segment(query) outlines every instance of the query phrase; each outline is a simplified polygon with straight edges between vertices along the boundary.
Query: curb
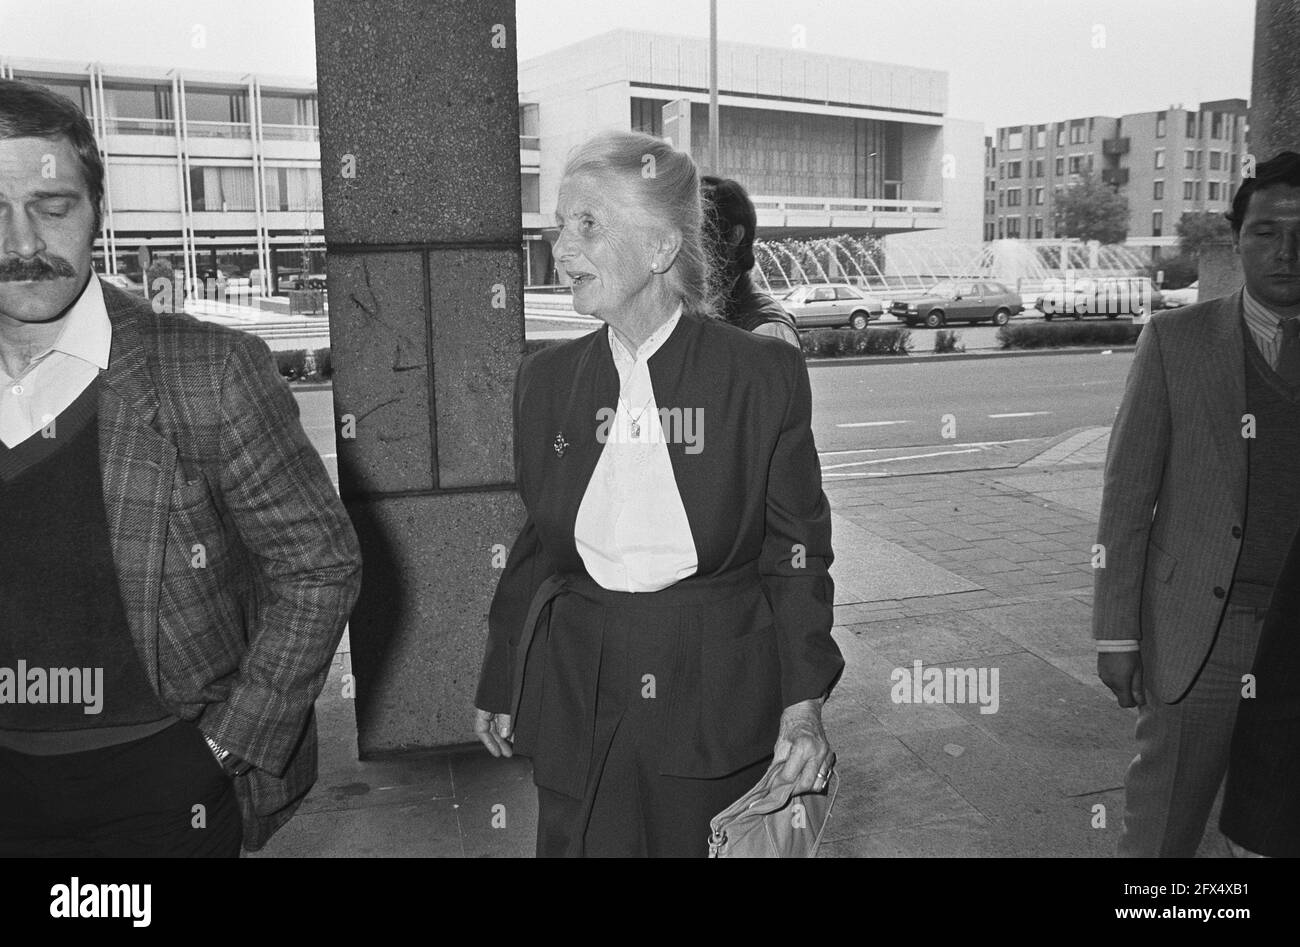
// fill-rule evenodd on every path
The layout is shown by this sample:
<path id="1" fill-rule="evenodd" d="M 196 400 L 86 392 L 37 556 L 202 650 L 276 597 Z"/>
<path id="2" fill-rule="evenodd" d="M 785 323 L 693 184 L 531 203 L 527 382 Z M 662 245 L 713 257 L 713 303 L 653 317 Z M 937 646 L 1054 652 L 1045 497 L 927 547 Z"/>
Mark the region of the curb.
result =
<path id="1" fill-rule="evenodd" d="M 1111 346 L 1107 347 L 1060 347 L 1039 349 L 987 350 L 974 352 L 891 356 L 815 357 L 805 358 L 809 368 L 845 364 L 890 364 L 935 362 L 1033 356 L 1057 356 L 1066 355 L 1134 352 L 1136 346 Z"/>

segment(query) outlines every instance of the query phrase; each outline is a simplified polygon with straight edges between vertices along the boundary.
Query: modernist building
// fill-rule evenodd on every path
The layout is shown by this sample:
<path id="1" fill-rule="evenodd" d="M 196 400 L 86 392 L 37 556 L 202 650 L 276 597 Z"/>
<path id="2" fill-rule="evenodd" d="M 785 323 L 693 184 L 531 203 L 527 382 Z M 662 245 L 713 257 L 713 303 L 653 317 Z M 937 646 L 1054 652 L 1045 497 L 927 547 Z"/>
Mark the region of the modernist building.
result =
<path id="1" fill-rule="evenodd" d="M 264 293 L 280 292 L 291 275 L 325 272 L 315 81 L 311 78 L 227 74 L 0 58 L 0 75 L 39 83 L 70 98 L 91 118 L 107 166 L 106 209 L 95 262 L 100 271 L 139 280 L 149 259 L 166 258 L 189 277 L 246 277 Z M 947 116 L 947 73 L 787 49 L 725 43 L 719 45 L 720 159 L 715 172 L 741 181 L 754 197 L 764 237 L 875 235 L 894 241 L 980 242 L 982 182 L 982 125 Z M 525 61 L 519 65 L 521 209 L 530 284 L 557 281 L 547 237 L 565 157 L 572 147 L 601 129 L 634 129 L 669 137 L 705 165 L 708 145 L 708 45 L 704 39 L 619 30 Z"/>
<path id="2" fill-rule="evenodd" d="M 708 167 L 709 56 L 707 39 L 618 29 L 519 63 L 525 232 L 531 281 L 542 284 L 555 278 L 545 231 L 550 226 L 565 158 L 571 148 L 601 129 L 633 129 L 671 138 L 676 146 L 688 149 L 705 171 L 741 181 L 756 202 L 760 234 L 772 238 L 872 234 L 889 238 L 979 243 L 983 126 L 947 115 L 947 73 L 789 49 L 720 42 L 718 52 L 719 154 L 717 167 Z"/>
<path id="3" fill-rule="evenodd" d="M 278 287 L 285 273 L 323 272 L 323 236 L 315 80 L 267 76 L 247 76 L 63 62 L 11 59 L 0 61 L 0 75 L 39 83 L 73 100 L 91 120 L 106 165 L 106 211 L 96 251 L 96 268 L 139 280 L 146 261 L 164 257 L 190 277 L 249 277 L 266 292 Z"/>
<path id="4" fill-rule="evenodd" d="M 1197 109 L 1172 108 L 1160 111 L 1127 114 L 1120 117 L 1094 116 L 1044 124 L 1002 127 L 985 145 L 984 239 L 1049 239 L 1057 236 L 1052 224 L 1055 196 L 1082 174 L 1093 173 L 1128 197 L 1131 213 L 1127 243 L 1140 246 L 1167 247 L 1177 244 L 1177 223 L 1184 212 L 1226 211 L 1230 206 L 1247 143 L 1247 102 L 1241 98 L 1202 102 Z"/>

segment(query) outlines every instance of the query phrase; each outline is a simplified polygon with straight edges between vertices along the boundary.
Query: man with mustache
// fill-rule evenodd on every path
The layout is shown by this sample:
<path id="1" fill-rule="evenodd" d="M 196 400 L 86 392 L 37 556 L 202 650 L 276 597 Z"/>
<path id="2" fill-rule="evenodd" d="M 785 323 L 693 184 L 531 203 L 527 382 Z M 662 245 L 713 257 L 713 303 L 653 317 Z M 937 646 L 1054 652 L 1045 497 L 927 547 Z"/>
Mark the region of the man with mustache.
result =
<path id="1" fill-rule="evenodd" d="M 0 537 L 0 856 L 238 856 L 241 846 L 256 850 L 289 817 L 317 775 L 313 705 L 359 588 L 360 562 L 356 536 L 318 456 L 300 427 L 296 404 L 260 339 L 183 316 L 154 313 L 148 304 L 99 281 L 92 271 L 92 247 L 100 226 L 105 172 L 88 122 L 72 102 L 35 85 L 0 78 Z M 91 670 L 101 683 L 97 710 L 87 700 L 54 702 L 43 683 L 64 670 Z"/>
<path id="2" fill-rule="evenodd" d="M 1245 676 L 1250 671 L 1269 601 L 1300 518 L 1300 154 L 1288 151 L 1258 165 L 1255 175 L 1242 181 L 1228 216 L 1245 280 L 1242 292 L 1156 315 L 1142 331 L 1111 436 L 1097 541 L 1106 557 L 1096 572 L 1093 620 L 1100 677 L 1124 707 L 1138 706 L 1137 755 L 1127 773 L 1124 830 L 1118 849 L 1123 856 L 1189 857 L 1195 854 L 1228 764 L 1230 743 Z"/>

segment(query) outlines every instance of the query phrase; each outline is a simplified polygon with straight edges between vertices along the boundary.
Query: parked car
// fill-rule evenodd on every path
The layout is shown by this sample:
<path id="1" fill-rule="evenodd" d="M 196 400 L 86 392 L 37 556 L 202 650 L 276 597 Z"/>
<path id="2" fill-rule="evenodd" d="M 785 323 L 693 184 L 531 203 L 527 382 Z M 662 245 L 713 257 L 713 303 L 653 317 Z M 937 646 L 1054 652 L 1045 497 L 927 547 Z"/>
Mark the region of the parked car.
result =
<path id="1" fill-rule="evenodd" d="M 1020 296 L 1002 283 L 985 280 L 943 280 L 930 287 L 922 297 L 908 300 L 895 300 L 890 308 L 890 313 L 910 326 L 921 323 L 931 328 L 937 328 L 953 322 L 977 322 L 987 320 L 998 326 L 1003 325 L 1025 308 Z"/>
<path id="2" fill-rule="evenodd" d="M 1073 279 L 1054 285 L 1049 283 L 1034 305 L 1043 315 L 1045 320 L 1050 321 L 1057 315 L 1067 315 L 1077 320 L 1086 315 L 1103 315 L 1113 320 L 1121 315 L 1148 316 L 1152 311 L 1164 307 L 1163 296 L 1148 277 L 1109 277 Z"/>
<path id="3" fill-rule="evenodd" d="M 1178 289 L 1162 290 L 1164 308 L 1175 308 L 1196 303 L 1199 297 L 1199 280 L 1184 288 Z"/>
<path id="4" fill-rule="evenodd" d="M 848 326 L 857 329 L 866 328 L 869 322 L 881 318 L 885 307 L 880 300 L 847 283 L 801 284 L 780 299 L 780 303 L 795 321 L 797 328 Z"/>

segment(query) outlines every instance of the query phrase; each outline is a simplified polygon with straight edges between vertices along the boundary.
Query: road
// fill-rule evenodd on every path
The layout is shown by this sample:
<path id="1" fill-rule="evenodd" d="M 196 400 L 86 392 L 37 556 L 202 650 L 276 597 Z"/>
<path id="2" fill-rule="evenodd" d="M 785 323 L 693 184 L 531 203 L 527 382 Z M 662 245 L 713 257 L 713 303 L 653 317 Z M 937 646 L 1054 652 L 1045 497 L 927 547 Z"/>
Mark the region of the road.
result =
<path id="1" fill-rule="evenodd" d="M 920 359 L 909 363 L 813 362 L 810 367 L 815 435 L 826 481 L 1011 465 L 1035 453 L 1044 441 L 1075 428 L 1110 425 L 1113 421 L 1132 356 L 1131 351 L 1112 354 L 1033 355 L 962 360 Z M 333 437 L 331 392 L 326 389 L 297 393 L 304 427 L 335 478 L 337 466 Z"/>

